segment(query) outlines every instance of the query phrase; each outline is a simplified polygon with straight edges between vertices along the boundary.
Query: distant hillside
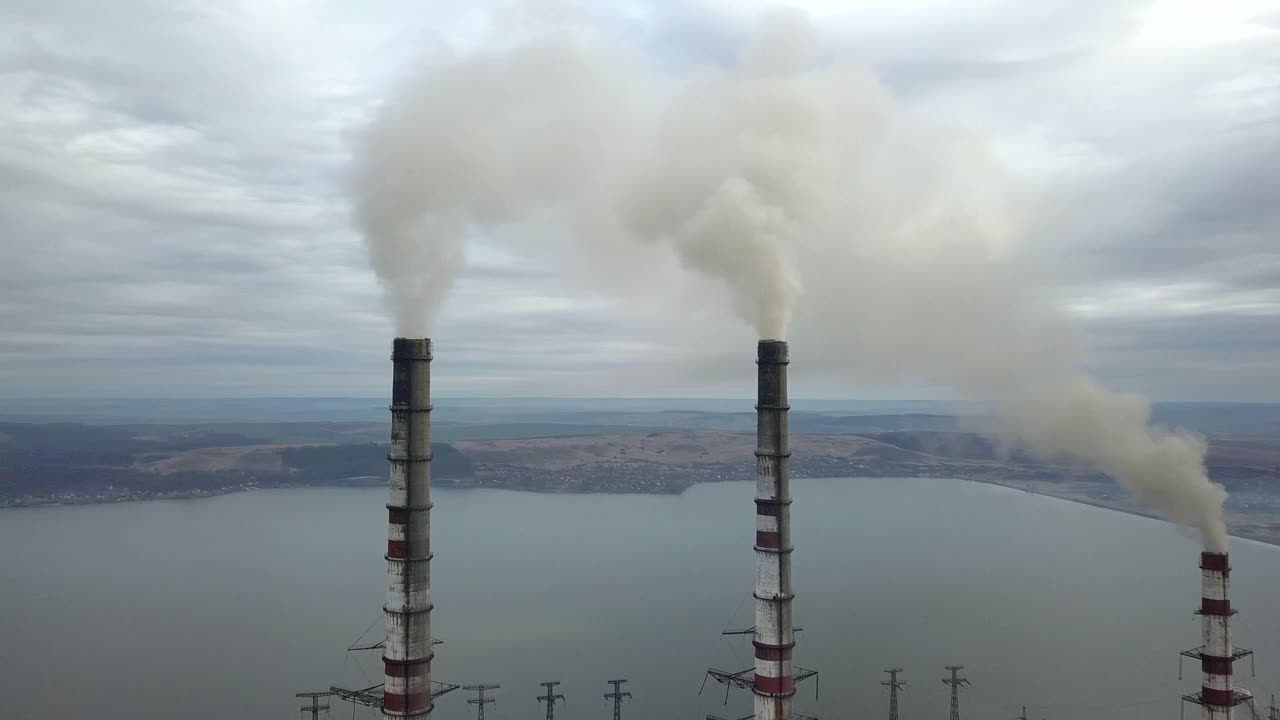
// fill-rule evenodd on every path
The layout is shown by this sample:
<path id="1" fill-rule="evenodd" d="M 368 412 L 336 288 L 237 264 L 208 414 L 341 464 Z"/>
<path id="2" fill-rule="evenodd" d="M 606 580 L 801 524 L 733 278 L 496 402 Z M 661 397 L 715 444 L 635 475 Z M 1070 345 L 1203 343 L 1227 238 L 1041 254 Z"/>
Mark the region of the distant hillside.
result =
<path id="1" fill-rule="evenodd" d="M 1275 490 L 1280 491 L 1280 440 L 1251 440 L 1211 437 L 1206 463 L 1211 478 L 1231 490 L 1274 486 Z M 909 450 L 950 459 L 981 461 L 995 461 L 1028 466 L 1053 464 L 1022 449 L 1002 447 L 980 435 L 968 432 L 946 432 L 910 431 L 866 434 L 866 437 Z"/>
<path id="2" fill-rule="evenodd" d="M 262 444 L 261 438 L 182 426 L 100 426 L 71 423 L 25 424 L 0 422 L 0 501 L 98 500 L 111 501 L 177 494 L 217 493 L 248 487 L 330 484 L 361 478 L 365 481 L 384 482 L 388 475 L 387 446 L 370 443 L 322 445 Z M 468 478 L 472 471 L 469 460 L 446 443 L 433 443 L 434 471 L 441 478 Z M 284 432 L 301 433 L 297 427 Z"/>
<path id="3" fill-rule="evenodd" d="M 0 423 L 0 454 L 8 466 L 29 464 L 40 465 L 61 462 L 82 465 L 128 464 L 133 456 L 144 453 L 172 453 L 198 448 L 257 444 L 254 438 L 234 433 L 182 429 L 159 433 L 123 426 L 101 426 L 70 423 L 27 424 L 21 423 Z"/>
<path id="4" fill-rule="evenodd" d="M 0 505 L 115 501 L 177 496 L 202 496 L 252 488 L 385 483 L 388 424 L 382 422 L 316 422 L 93 425 L 77 423 L 0 423 Z M 433 478 L 440 486 L 478 486 L 546 492 L 679 493 L 695 483 L 754 478 L 754 412 L 706 412 L 688 409 L 654 412 L 549 411 L 537 408 L 541 420 L 475 423 L 435 420 Z M 1136 512 L 1147 512 L 1113 482 L 1095 472 L 1000 445 L 966 430 L 975 420 L 926 413 L 856 415 L 792 411 L 792 473 L 794 477 L 945 477 L 995 483 Z M 1234 528 L 1259 540 L 1280 537 L 1280 436 L 1238 430 L 1210 435 L 1209 473 L 1232 493 L 1227 508 Z M 1256 409 L 1247 408 L 1221 424 L 1238 425 Z M 548 422 L 547 417 L 578 422 Z"/>
<path id="5" fill-rule="evenodd" d="M 1280 404 L 1268 403 L 1156 403 L 1153 408 L 1153 418 L 1155 422 L 1170 426 L 1192 429 L 1211 436 L 1239 436 L 1276 439 L 1280 438 Z"/>
<path id="6" fill-rule="evenodd" d="M 281 450 L 280 454 L 283 464 L 293 472 L 297 473 L 307 484 L 326 484 L 347 479 L 364 477 L 387 480 L 389 471 L 387 456 L 389 448 L 386 444 L 346 445 L 290 447 Z M 443 443 L 432 443 L 431 473 L 434 479 L 464 479 L 472 476 L 473 468 L 470 459 L 451 445 Z"/>

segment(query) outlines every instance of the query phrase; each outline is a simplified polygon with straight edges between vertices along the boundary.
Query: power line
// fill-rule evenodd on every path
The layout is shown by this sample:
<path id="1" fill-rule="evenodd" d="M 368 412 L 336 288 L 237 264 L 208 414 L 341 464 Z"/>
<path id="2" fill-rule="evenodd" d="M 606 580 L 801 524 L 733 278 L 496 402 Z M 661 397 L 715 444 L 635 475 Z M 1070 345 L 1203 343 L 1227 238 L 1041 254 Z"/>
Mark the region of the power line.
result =
<path id="1" fill-rule="evenodd" d="M 1104 714 L 1112 710 L 1125 709 L 1170 702 L 1170 697 L 1162 690 L 1179 686 L 1177 681 L 1168 681 L 1147 686 L 1143 692 L 1160 693 L 1148 698 L 1124 703 L 1109 701 L 1090 702 L 1077 700 L 1055 699 L 1049 701 L 1034 703 L 1025 707 L 1035 710 L 1085 711 Z M 1006 702 L 1004 697 L 987 694 L 985 691 L 974 689 L 971 694 L 1001 708 L 1018 708 L 1017 704 Z"/>

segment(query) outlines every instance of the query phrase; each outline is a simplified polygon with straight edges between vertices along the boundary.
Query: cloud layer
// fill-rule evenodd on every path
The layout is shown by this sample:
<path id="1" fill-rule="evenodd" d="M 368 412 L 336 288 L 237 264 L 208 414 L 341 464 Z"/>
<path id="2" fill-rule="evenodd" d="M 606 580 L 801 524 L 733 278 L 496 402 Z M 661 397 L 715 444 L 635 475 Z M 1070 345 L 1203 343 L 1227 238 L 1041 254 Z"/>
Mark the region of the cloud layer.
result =
<path id="1" fill-rule="evenodd" d="M 5 252 L 0 274 L 0 396 L 382 394 L 388 335 L 376 283 L 350 223 L 343 186 L 351 133 L 415 61 L 550 28 L 612 38 L 668 70 L 727 61 L 759 8 L 727 3 L 641 3 L 610 11 L 572 2 L 488 3 L 457 12 L 395 2 L 358 10 L 340 3 L 130 3 L 14 2 L 0 10 L 0 232 Z M 811 8 L 833 51 L 868 64 L 901 99 L 902 113 L 945 120 L 984 139 L 1036 201 L 1045 294 L 1086 321 L 1089 366 L 1113 385 L 1166 398 L 1280 400 L 1280 259 L 1278 210 L 1270 195 L 1280 178 L 1280 19 L 1260 5 L 1136 2 L 992 3 L 960 14 L 937 2 Z M 750 346 L 752 332 L 723 307 L 709 306 L 673 324 L 652 316 L 667 308 L 635 308 L 579 290 L 544 262 L 468 238 L 466 268 L 439 319 L 440 373 L 448 372 L 457 394 L 718 394 L 733 391 L 711 346 Z M 798 366 L 797 393 L 807 386 Z M 690 291 L 673 279 L 673 294 Z"/>

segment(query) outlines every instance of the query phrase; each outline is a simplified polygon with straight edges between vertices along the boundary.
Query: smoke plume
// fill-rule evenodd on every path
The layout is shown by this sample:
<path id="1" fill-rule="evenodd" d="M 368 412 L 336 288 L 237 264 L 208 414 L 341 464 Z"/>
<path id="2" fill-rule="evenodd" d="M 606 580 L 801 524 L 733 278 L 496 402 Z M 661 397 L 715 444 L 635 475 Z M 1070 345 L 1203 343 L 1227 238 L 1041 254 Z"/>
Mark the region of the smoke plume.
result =
<path id="1" fill-rule="evenodd" d="M 426 335 L 464 263 L 464 240 L 467 234 L 500 234 L 503 228 L 572 199 L 578 190 L 590 187 L 597 161 L 611 153 L 626 123 L 631 85 L 613 86 L 616 76 L 637 77 L 620 59 L 603 52 L 590 54 L 568 42 L 551 41 L 505 53 L 473 55 L 414 74 L 379 110 L 358 148 L 354 172 L 355 218 L 384 291 L 399 334 L 414 337 Z"/>
<path id="2" fill-rule="evenodd" d="M 1224 492 L 1207 478 L 1201 438 L 1151 426 L 1148 403 L 1136 396 L 1112 394 L 1075 369 L 1083 357 L 1080 338 L 1065 314 L 1040 292 L 1033 205 L 1013 191 L 979 140 L 907 119 L 883 86 L 863 68 L 826 57 L 802 14 L 779 12 L 766 16 L 757 35 L 730 66 L 664 72 L 619 49 L 554 37 L 509 50 L 489 51 L 422 69 L 386 104 L 369 131 L 357 171 L 357 218 L 402 333 L 422 334 L 460 266 L 464 235 L 470 232 L 561 263 L 567 280 L 642 307 L 666 307 L 658 327 L 673 334 L 699 314 L 693 304 L 671 306 L 670 298 L 687 298 L 689 281 L 702 278 L 698 304 L 725 304 L 764 337 L 794 341 L 797 372 L 836 374 L 861 382 L 904 381 L 939 383 L 997 409 L 1000 431 L 1046 458 L 1069 460 L 1108 474 L 1177 521 L 1198 528 L 1208 550 L 1225 551 Z"/>

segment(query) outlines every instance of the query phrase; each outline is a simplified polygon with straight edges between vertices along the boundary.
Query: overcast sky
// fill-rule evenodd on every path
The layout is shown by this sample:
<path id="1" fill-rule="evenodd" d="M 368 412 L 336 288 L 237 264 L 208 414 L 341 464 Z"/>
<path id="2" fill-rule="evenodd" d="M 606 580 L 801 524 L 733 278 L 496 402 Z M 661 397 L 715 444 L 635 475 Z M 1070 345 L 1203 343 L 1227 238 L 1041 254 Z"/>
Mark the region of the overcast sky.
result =
<path id="1" fill-rule="evenodd" d="M 358 236 L 350 228 L 344 182 L 352 136 L 406 71 L 422 57 L 460 51 L 565 26 L 615 40 L 670 70 L 730 60 L 763 3 L 722 0 L 674 2 L 479 2 L 244 0 L 187 2 L 183 0 L 0 0 L 0 397 L 385 395 L 391 327 Z M 1046 212 L 1054 296 L 1081 322 L 1090 340 L 1089 366 L 1111 387 L 1147 393 L 1158 399 L 1280 400 L 1280 2 L 1073 0 L 897 1 L 803 3 L 835 52 L 867 64 L 894 93 L 906 113 L 945 121 L 980 136 Z M 440 395 L 749 395 L 752 334 L 742 325 L 744 366 L 719 380 L 703 370 L 681 371 L 681 340 L 629 322 L 607 302 L 575 294 L 544 264 L 473 243 L 468 270 L 444 307 L 436 333 Z M 799 374 L 794 396 L 919 397 L 942 391 L 928 386 L 852 387 Z"/>

